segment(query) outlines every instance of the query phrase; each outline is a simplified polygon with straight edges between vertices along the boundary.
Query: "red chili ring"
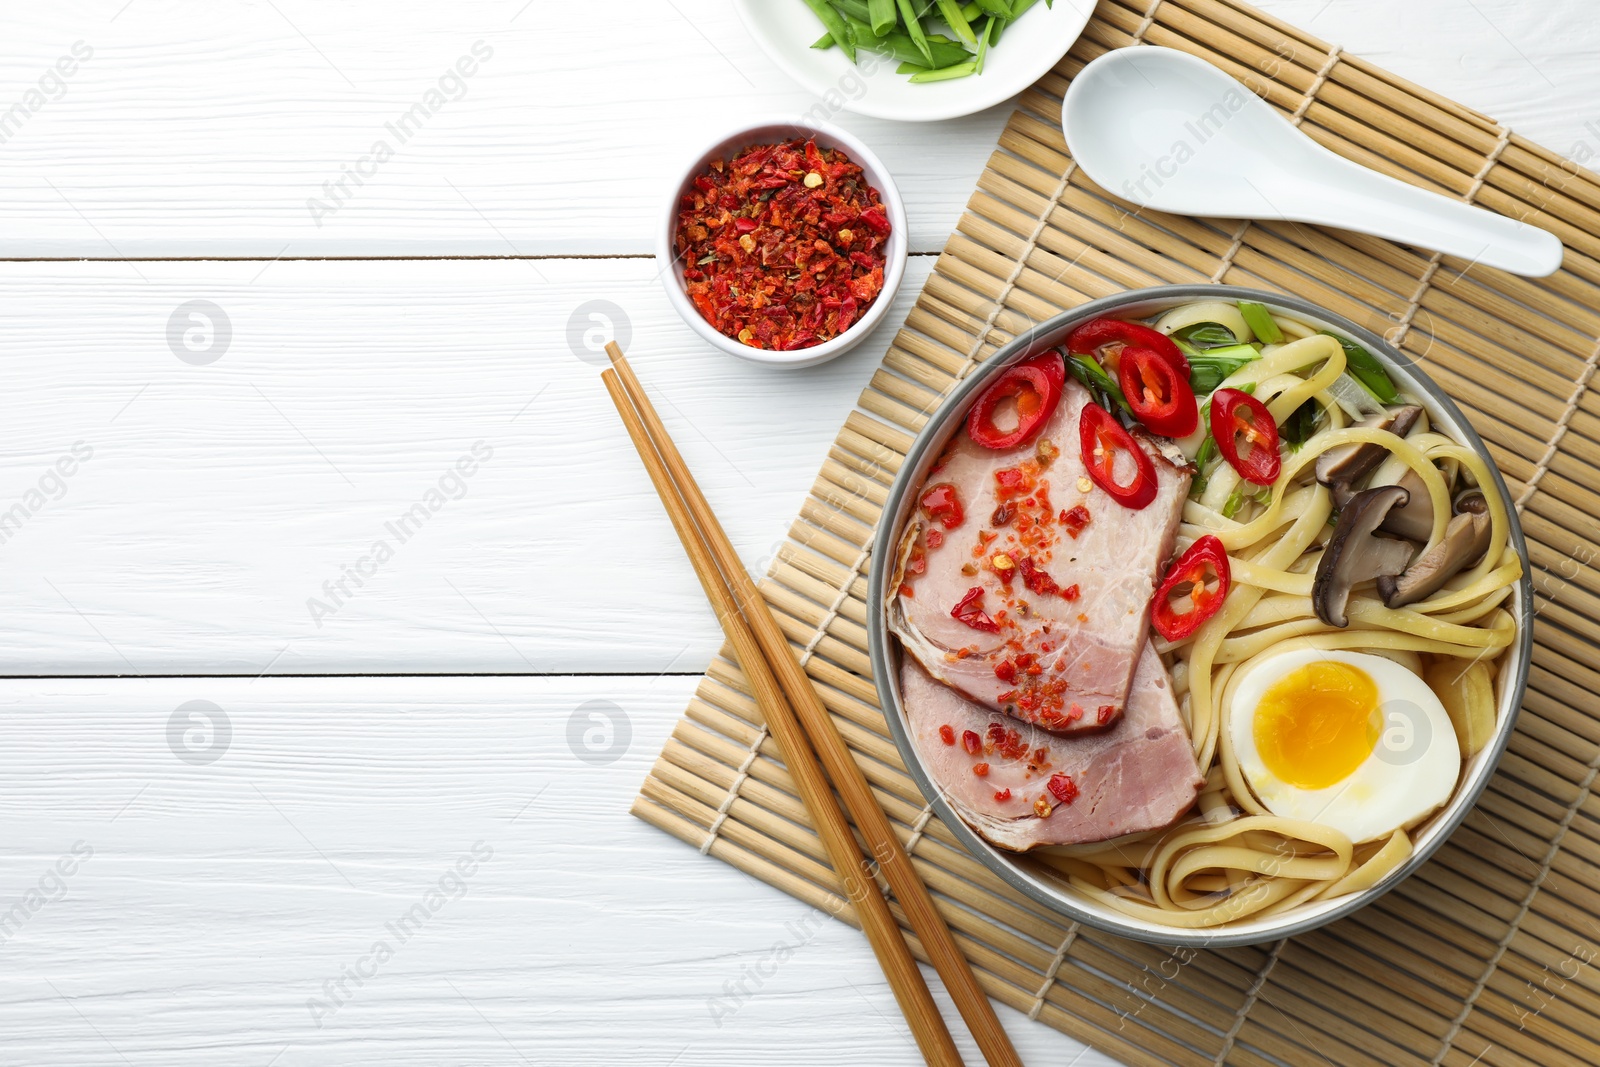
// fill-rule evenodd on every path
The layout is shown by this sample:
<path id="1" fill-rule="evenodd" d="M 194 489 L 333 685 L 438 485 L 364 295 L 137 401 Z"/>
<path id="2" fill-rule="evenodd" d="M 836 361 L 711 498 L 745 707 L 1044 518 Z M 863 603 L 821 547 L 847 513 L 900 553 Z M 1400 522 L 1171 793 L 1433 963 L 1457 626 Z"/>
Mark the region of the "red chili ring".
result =
<path id="1" fill-rule="evenodd" d="M 1251 395 L 1235 389 L 1221 388 L 1214 393 L 1211 402 L 1211 431 L 1220 453 L 1242 478 L 1257 485 L 1268 486 L 1274 484 L 1281 470 L 1278 428 L 1268 409 Z M 1247 450 L 1241 454 L 1238 445 L 1239 436 L 1245 437 Z"/>
<path id="2" fill-rule="evenodd" d="M 1186 377 L 1180 375 L 1169 361 L 1153 349 L 1129 345 L 1122 351 L 1119 363 L 1119 383 L 1134 416 L 1153 433 L 1173 438 L 1184 437 L 1193 433 L 1199 424 L 1198 404 Z"/>
<path id="3" fill-rule="evenodd" d="M 1156 474 L 1150 458 L 1128 432 L 1103 408 L 1092 402 L 1083 407 L 1079 424 L 1082 461 L 1094 483 L 1125 507 L 1136 510 L 1146 507 L 1154 500 L 1158 490 Z M 1117 453 L 1127 454 L 1135 465 L 1133 479 L 1125 485 L 1115 481 Z"/>
<path id="4" fill-rule="evenodd" d="M 1123 347 L 1140 347 L 1150 349 L 1169 362 L 1186 382 L 1190 376 L 1190 365 L 1177 345 L 1171 338 L 1150 327 L 1141 324 L 1109 318 L 1094 319 L 1075 329 L 1067 341 L 1068 352 L 1078 355 L 1095 355 L 1104 366 L 1108 363 L 1107 357 L 1117 355 Z M 1111 349 L 1103 355 L 1100 349 Z"/>
<path id="5" fill-rule="evenodd" d="M 1058 351 L 1046 350 L 1008 368 L 980 394 L 967 416 L 968 435 L 980 446 L 996 450 L 1010 449 L 1026 441 L 1046 422 L 1060 401 L 1065 381 L 1065 363 Z M 1011 398 L 1016 400 L 1017 425 L 1009 430 L 1003 430 L 994 424 L 994 415 L 1001 402 Z"/>
<path id="6" fill-rule="evenodd" d="M 1174 563 L 1158 588 L 1153 601 L 1152 625 L 1167 641 L 1179 641 L 1191 635 L 1221 608 L 1231 584 L 1231 570 L 1226 552 L 1220 540 L 1215 535 L 1205 535 L 1193 543 Z M 1191 608 L 1180 614 L 1173 607 L 1170 594 L 1181 583 L 1188 583 Z M 1218 588 L 1212 593 L 1206 583 L 1206 572 L 1208 567 L 1216 574 Z"/>

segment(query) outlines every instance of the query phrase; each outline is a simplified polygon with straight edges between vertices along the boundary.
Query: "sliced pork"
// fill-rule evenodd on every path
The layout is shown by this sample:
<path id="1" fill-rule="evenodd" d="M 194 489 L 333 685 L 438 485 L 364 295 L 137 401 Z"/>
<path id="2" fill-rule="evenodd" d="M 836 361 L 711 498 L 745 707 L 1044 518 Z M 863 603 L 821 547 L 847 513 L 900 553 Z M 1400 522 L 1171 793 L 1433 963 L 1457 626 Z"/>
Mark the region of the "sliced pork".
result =
<path id="1" fill-rule="evenodd" d="M 990 843 L 1018 852 L 1041 846 L 1087 843 L 1171 825 L 1193 805 L 1203 781 L 1164 666 L 1151 646 L 1144 645 L 1127 699 L 1125 714 L 1113 725 L 1097 733 L 1065 737 L 1018 722 L 975 703 L 934 679 L 913 659 L 904 656 L 901 672 L 902 703 L 914 745 L 942 794 L 965 821 Z"/>
<path id="2" fill-rule="evenodd" d="M 1091 480 L 1082 460 L 1078 420 L 1091 398 L 1083 386 L 1068 378 L 1056 409 L 1039 432 L 1015 448 L 999 451 L 978 445 L 963 427 L 917 492 L 918 508 L 901 540 L 890 626 L 930 675 L 984 706 L 1061 734 L 1106 728 L 1122 714 L 1137 661 L 1146 642 L 1150 599 L 1173 543 L 1192 471 L 1181 455 L 1136 430 L 1132 436 L 1153 463 L 1157 485 L 1155 499 L 1141 510 L 1125 507 Z"/>

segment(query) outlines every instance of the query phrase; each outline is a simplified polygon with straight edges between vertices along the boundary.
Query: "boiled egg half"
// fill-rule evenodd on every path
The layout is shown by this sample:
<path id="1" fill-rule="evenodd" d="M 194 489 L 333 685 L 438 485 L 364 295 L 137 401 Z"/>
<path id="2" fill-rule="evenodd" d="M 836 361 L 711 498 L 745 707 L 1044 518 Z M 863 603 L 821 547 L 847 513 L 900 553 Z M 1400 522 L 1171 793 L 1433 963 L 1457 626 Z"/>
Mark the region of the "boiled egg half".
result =
<path id="1" fill-rule="evenodd" d="M 1372 654 L 1303 649 L 1283 652 L 1253 663 L 1234 688 L 1229 711 L 1229 730 L 1239 769 L 1255 796 L 1275 815 L 1322 824 L 1343 832 L 1356 844 L 1381 838 L 1419 821 L 1450 799 L 1460 773 L 1461 757 L 1457 736 L 1443 704 L 1423 680 L 1400 663 Z"/>

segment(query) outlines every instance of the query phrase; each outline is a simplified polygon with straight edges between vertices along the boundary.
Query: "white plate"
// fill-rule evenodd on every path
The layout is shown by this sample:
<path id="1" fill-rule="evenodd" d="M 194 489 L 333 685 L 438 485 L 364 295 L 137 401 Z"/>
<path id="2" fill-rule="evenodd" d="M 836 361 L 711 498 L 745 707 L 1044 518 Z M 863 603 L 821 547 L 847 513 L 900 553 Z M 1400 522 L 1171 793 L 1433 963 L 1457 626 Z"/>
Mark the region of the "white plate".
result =
<path id="1" fill-rule="evenodd" d="M 869 116 L 904 121 L 933 121 L 963 116 L 988 108 L 1022 92 L 1055 66 L 1075 42 L 1094 11 L 1094 0 L 1054 0 L 1053 8 L 1039 2 L 1003 34 L 1000 43 L 988 51 L 983 74 L 944 82 L 913 84 L 895 71 L 898 61 L 863 50 L 858 51 L 859 65 L 853 66 L 838 47 L 819 51 L 808 47 L 826 31 L 803 0 L 736 0 L 735 5 L 745 26 L 769 57 L 801 85 L 817 94 L 823 120 L 842 109 Z"/>

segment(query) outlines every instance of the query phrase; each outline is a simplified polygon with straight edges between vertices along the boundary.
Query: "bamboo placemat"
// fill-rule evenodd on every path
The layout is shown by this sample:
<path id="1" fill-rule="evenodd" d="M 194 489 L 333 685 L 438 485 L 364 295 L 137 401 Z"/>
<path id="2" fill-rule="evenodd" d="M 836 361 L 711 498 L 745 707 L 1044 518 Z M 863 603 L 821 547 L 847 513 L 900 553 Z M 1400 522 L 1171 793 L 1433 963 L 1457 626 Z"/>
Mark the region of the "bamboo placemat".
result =
<path id="1" fill-rule="evenodd" d="M 991 995 L 1130 1064 L 1580 1067 L 1600 1059 L 1600 799 L 1592 791 L 1600 761 L 1600 568 L 1600 399 L 1589 389 L 1600 349 L 1600 180 L 1481 116 L 1231 0 L 1104 0 L 1081 40 L 1055 70 L 1024 96 L 922 295 L 840 435 L 763 588 Z M 1454 396 L 1486 441 L 1514 491 L 1530 547 L 1539 613 L 1530 683 L 1519 727 L 1498 773 L 1467 822 L 1419 873 L 1357 915 L 1309 935 L 1261 947 L 1193 952 L 1136 944 L 1067 923 L 1007 888 L 961 849 L 906 776 L 877 704 L 865 650 L 867 548 L 888 486 L 917 430 L 953 383 L 1020 331 L 1062 309 L 1127 288 L 1210 280 L 1294 293 L 1388 334 Z M 1238 223 L 1135 212 L 1076 171 L 1058 127 L 1067 82 L 1096 55 L 1143 41 L 1198 54 L 1244 81 L 1326 147 L 1377 170 L 1551 229 L 1567 244 L 1564 270 L 1534 282 L 1360 235 L 1289 224 Z M 634 813 L 688 843 L 844 920 L 854 919 L 727 651 L 711 667 L 634 803 Z"/>

